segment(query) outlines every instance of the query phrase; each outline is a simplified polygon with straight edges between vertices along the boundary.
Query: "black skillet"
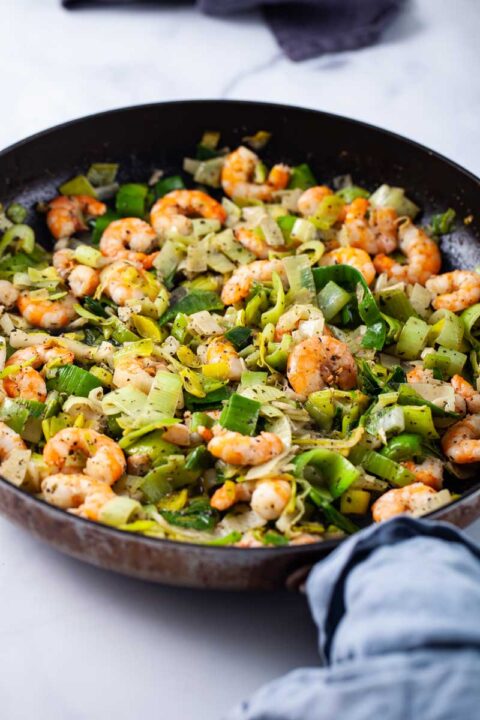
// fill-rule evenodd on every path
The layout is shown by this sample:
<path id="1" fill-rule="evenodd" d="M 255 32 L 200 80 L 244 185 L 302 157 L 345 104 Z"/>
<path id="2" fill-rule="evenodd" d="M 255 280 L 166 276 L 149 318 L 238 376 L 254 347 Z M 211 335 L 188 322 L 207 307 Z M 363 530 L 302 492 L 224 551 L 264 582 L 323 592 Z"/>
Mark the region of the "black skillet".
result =
<path id="1" fill-rule="evenodd" d="M 265 154 L 267 160 L 295 163 L 308 162 L 321 182 L 330 182 L 336 175 L 351 174 L 357 184 L 373 189 L 383 182 L 408 188 L 408 195 L 424 210 L 424 218 L 453 206 L 460 219 L 473 215 L 473 220 L 443 240 L 444 269 L 473 267 L 480 263 L 480 220 L 476 213 L 480 195 L 480 181 L 470 173 L 430 150 L 392 133 L 353 120 L 311 110 L 263 103 L 232 101 L 183 101 L 148 105 L 106 112 L 62 125 L 29 138 L 0 153 L 0 199 L 4 204 L 15 199 L 31 209 L 31 219 L 40 241 L 49 242 L 43 220 L 32 211 L 36 203 L 54 196 L 60 183 L 86 170 L 91 162 L 114 161 L 121 163 L 121 180 L 145 181 L 155 168 L 178 172 L 183 157 L 191 155 L 204 130 L 221 130 L 223 143 L 235 148 L 245 136 L 263 128 L 273 134 Z M 307 546 L 269 548 L 252 550 L 224 547 L 215 548 L 148 538 L 112 529 L 70 515 L 31 496 L 0 478 L 0 512 L 60 550 L 90 563 L 136 577 L 169 584 L 218 589 L 269 589 L 296 586 L 312 564 L 335 548 L 339 542 L 332 540 Z M 457 501 L 430 516 L 464 527 L 480 515 L 480 483 L 473 481 L 469 490 Z"/>

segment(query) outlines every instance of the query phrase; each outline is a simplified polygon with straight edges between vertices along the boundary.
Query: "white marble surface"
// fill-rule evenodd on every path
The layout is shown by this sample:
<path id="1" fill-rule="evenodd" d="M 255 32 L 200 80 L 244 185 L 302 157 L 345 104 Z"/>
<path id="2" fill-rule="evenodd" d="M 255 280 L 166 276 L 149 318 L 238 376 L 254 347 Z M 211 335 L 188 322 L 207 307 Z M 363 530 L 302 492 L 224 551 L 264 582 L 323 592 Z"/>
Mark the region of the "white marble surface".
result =
<path id="1" fill-rule="evenodd" d="M 401 132 L 442 152 L 480 174 L 480 148 L 477 131 L 480 112 L 478 24 L 480 12 L 477 0 L 414 0 L 386 33 L 383 44 L 356 52 L 329 56 L 296 65 L 284 59 L 258 13 L 248 13 L 234 22 L 197 16 L 188 6 L 157 8 L 63 11 L 58 0 L 0 0 L 1 147 L 58 122 L 112 107 L 167 99 L 213 97 L 259 99 L 292 103 L 349 115 Z M 0 520 L 0 714 L 3 720 L 126 720 L 135 717 L 166 717 L 170 720 L 219 720 L 224 709 L 269 679 L 297 665 L 316 663 L 315 634 L 303 598 L 274 595 L 245 596 L 183 591 L 150 586 L 98 571 L 63 557 L 37 543 L 20 530 Z"/>

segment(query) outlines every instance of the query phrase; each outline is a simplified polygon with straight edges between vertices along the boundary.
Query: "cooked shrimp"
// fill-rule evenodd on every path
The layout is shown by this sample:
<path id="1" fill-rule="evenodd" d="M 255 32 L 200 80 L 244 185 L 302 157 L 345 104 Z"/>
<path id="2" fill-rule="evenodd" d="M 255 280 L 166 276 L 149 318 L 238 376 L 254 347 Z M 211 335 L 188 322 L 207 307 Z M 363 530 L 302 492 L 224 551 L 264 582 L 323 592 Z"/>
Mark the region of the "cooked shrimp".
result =
<path id="1" fill-rule="evenodd" d="M 80 473 L 70 474 L 59 473 L 46 477 L 41 484 L 41 489 L 44 499 L 49 503 L 59 508 L 71 510 L 73 514 L 95 521 L 99 519 L 100 512 L 106 503 L 116 497 L 115 493 L 107 483 Z"/>
<path id="2" fill-rule="evenodd" d="M 58 196 L 49 202 L 46 219 L 49 229 L 54 238 L 58 239 L 71 237 L 75 232 L 82 231 L 87 229 L 85 219 L 89 217 L 97 217 L 103 215 L 107 209 L 105 204 L 89 196 L 81 195 L 74 196 Z"/>
<path id="3" fill-rule="evenodd" d="M 21 436 L 3 422 L 0 421 L 0 461 L 3 462 L 9 459 L 10 455 L 17 450 L 26 450 L 27 447 Z"/>
<path id="4" fill-rule="evenodd" d="M 229 464 L 244 466 L 256 466 L 264 463 L 281 453 L 284 449 L 283 441 L 276 434 L 268 432 L 262 432 L 256 437 L 245 436 L 240 433 L 223 429 L 219 426 L 214 426 L 213 431 L 214 436 L 207 445 L 208 449 L 214 457 L 218 458 Z"/>
<path id="5" fill-rule="evenodd" d="M 17 397 L 42 402 L 47 398 L 47 390 L 45 381 L 41 374 L 31 367 L 26 367 L 19 370 L 13 375 L 7 376 L 3 381 L 3 387 L 7 395 L 13 398 Z"/>
<path id="6" fill-rule="evenodd" d="M 141 300 L 145 298 L 153 300 L 157 297 L 160 290 L 160 284 L 149 274 L 141 267 L 136 266 L 127 260 L 121 260 L 111 264 L 102 270 L 100 274 L 100 284 L 103 291 L 107 295 L 118 305 L 123 306 L 128 302 L 132 300 Z"/>
<path id="7" fill-rule="evenodd" d="M 237 351 L 231 342 L 222 337 L 217 337 L 208 346 L 206 354 L 206 358 L 207 364 L 226 363 L 228 367 L 228 374 L 227 376 L 229 380 L 239 380 L 243 371 L 245 368 L 244 363 L 239 356 Z"/>
<path id="8" fill-rule="evenodd" d="M 76 299 L 73 295 L 68 294 L 61 298 L 56 300 L 52 300 L 45 298 L 37 297 L 28 291 L 23 291 L 20 295 L 17 301 L 17 306 L 21 314 L 32 326 L 39 327 L 46 329 L 58 329 L 67 326 L 70 322 L 74 320 L 77 314 L 75 310 Z"/>
<path id="9" fill-rule="evenodd" d="M 451 384 L 456 394 L 460 395 L 465 401 L 468 411 L 473 414 L 480 413 L 480 392 L 476 391 L 473 386 L 460 375 L 456 374 L 451 379 Z"/>
<path id="10" fill-rule="evenodd" d="M 210 500 L 210 506 L 220 511 L 225 511 L 237 503 L 242 502 L 248 502 L 251 500 L 253 489 L 256 483 L 248 482 L 235 482 L 227 480 L 224 484 L 215 491 Z"/>
<path id="11" fill-rule="evenodd" d="M 435 494 L 436 492 L 433 488 L 420 482 L 416 482 L 404 487 L 390 490 L 378 498 L 372 505 L 372 515 L 375 522 L 381 522 L 403 513 L 415 512 L 423 506 L 430 496 Z"/>
<path id="12" fill-rule="evenodd" d="M 445 309 L 454 312 L 459 312 L 480 301 L 480 274 L 474 271 L 468 271 L 457 270 L 433 277 L 427 280 L 426 285 L 427 289 L 437 296 L 433 299 L 432 304 L 435 309 Z"/>
<path id="13" fill-rule="evenodd" d="M 122 358 L 116 363 L 113 378 L 113 386 L 120 387 L 131 386 L 147 394 L 150 390 L 152 386 L 154 378 L 158 370 L 166 370 L 165 364 L 151 357 L 126 356 Z"/>
<path id="14" fill-rule="evenodd" d="M 182 235 L 189 235 L 192 231 L 191 217 L 198 217 L 218 220 L 222 225 L 227 217 L 227 212 L 220 203 L 202 191 L 196 190 L 174 190 L 158 200 L 151 209 L 150 218 L 152 225 L 159 236 L 163 237 L 172 232 Z"/>
<path id="15" fill-rule="evenodd" d="M 370 204 L 363 198 L 357 198 L 347 208 L 345 221 L 339 234 L 341 245 L 348 245 L 362 249 L 372 255 L 380 253 L 392 253 L 396 248 L 398 243 L 397 234 L 397 213 L 391 208 L 379 208 L 371 211 L 368 220 L 366 214 Z"/>
<path id="16" fill-rule="evenodd" d="M 480 415 L 470 415 L 456 423 L 447 430 L 441 441 L 442 447 L 445 454 L 451 461 L 460 464 L 474 463 L 480 461 Z"/>
<path id="17" fill-rule="evenodd" d="M 108 437 L 91 429 L 73 428 L 66 428 L 61 430 L 46 443 L 43 453 L 44 462 L 49 466 L 56 468 L 57 472 L 68 474 L 83 471 L 85 475 L 111 485 L 115 483 L 125 471 L 126 463 L 123 452 L 116 442 Z"/>
<path id="18" fill-rule="evenodd" d="M 186 447 L 190 446 L 191 441 L 189 429 L 184 425 L 178 422 L 177 424 L 169 426 L 162 435 L 162 439 L 173 444 L 180 446 Z"/>
<path id="19" fill-rule="evenodd" d="M 100 276 L 99 271 L 88 266 L 79 264 L 72 271 L 68 279 L 68 284 L 73 295 L 78 298 L 94 295 L 100 281 Z"/>
<path id="20" fill-rule="evenodd" d="M 248 295 L 255 281 L 264 282 L 269 282 L 272 278 L 272 273 L 276 272 L 285 283 L 286 279 L 286 273 L 281 260 L 276 259 L 272 260 L 261 260 L 255 261 L 247 265 L 243 265 L 236 269 L 232 275 L 226 282 L 222 290 L 221 298 L 225 305 L 231 305 L 241 301 Z"/>
<path id="21" fill-rule="evenodd" d="M 374 259 L 374 265 L 378 273 L 385 272 L 391 278 L 402 281 L 424 285 L 432 275 L 436 275 L 439 271 L 441 266 L 441 255 L 437 244 L 422 230 L 408 220 L 402 223 L 399 228 L 400 248 L 407 259 L 406 264 L 399 264 L 392 258 L 384 254 L 378 254 Z"/>
<path id="22" fill-rule="evenodd" d="M 265 520 L 270 521 L 279 518 L 289 502 L 291 495 L 291 485 L 287 480 L 281 478 L 270 478 L 257 482 L 256 486 L 251 498 L 251 506 L 253 510 Z"/>
<path id="23" fill-rule="evenodd" d="M 328 186 L 316 186 L 308 189 L 303 192 L 298 201 L 298 211 L 304 216 L 311 216 L 315 214 L 320 204 L 325 197 L 333 194 L 333 192 Z"/>
<path id="24" fill-rule="evenodd" d="M 346 208 L 345 221 L 349 223 L 357 219 L 361 219 L 365 218 L 369 209 L 370 204 L 368 199 L 359 197 L 354 199 Z"/>
<path id="25" fill-rule="evenodd" d="M 52 263 L 60 277 L 67 282 L 73 295 L 77 297 L 93 296 L 99 284 L 100 278 L 99 271 L 88 266 L 77 263 L 75 259 L 75 255 L 73 250 L 67 248 L 56 251 L 53 255 Z"/>
<path id="26" fill-rule="evenodd" d="M 363 276 L 369 286 L 375 278 L 376 273 L 375 268 L 368 253 L 359 248 L 353 247 L 341 247 L 325 254 L 320 261 L 320 265 L 330 265 L 343 264 L 351 266 L 358 270 Z"/>
<path id="27" fill-rule="evenodd" d="M 150 267 L 150 255 L 157 246 L 157 235 L 153 228 L 146 222 L 138 218 L 122 218 L 109 224 L 102 235 L 99 247 L 103 255 L 117 260 L 125 259 L 145 267 Z"/>
<path id="28" fill-rule="evenodd" d="M 221 179 L 221 184 L 226 195 L 232 198 L 240 198 L 254 200 L 271 201 L 276 190 L 281 190 L 287 187 L 290 176 L 290 169 L 284 165 L 275 165 L 270 172 L 266 183 L 256 184 L 253 179 L 256 168 L 260 161 L 256 154 L 244 146 L 241 146 L 226 157 L 222 170 Z"/>
<path id="29" fill-rule="evenodd" d="M 269 245 L 266 240 L 256 234 L 254 230 L 243 227 L 237 227 L 234 231 L 236 239 L 247 249 L 260 259 L 266 259 L 271 251 L 280 250 L 284 247 L 277 247 Z"/>
<path id="30" fill-rule="evenodd" d="M 75 259 L 75 253 L 73 249 L 69 248 L 62 248 L 54 252 L 52 258 L 52 263 L 59 276 L 64 280 L 68 279 L 69 273 L 73 270 L 77 263 Z"/>
<path id="31" fill-rule="evenodd" d="M 329 386 L 334 386 L 344 390 L 349 390 L 355 387 L 357 382 L 357 371 L 354 358 L 346 344 L 332 337 L 324 336 L 313 336 L 297 344 L 289 354 L 287 365 L 287 377 L 294 391 L 300 395 L 305 396 Z"/>
<path id="32" fill-rule="evenodd" d="M 55 344 L 55 342 L 35 345 L 18 350 L 12 354 L 6 363 L 6 367 L 21 366 L 17 372 L 4 378 L 3 385 L 5 391 L 10 398 L 18 397 L 42 402 L 46 399 L 47 393 L 45 381 L 38 369 L 47 364 L 66 365 L 73 363 L 75 358 L 74 353 Z"/>
<path id="33" fill-rule="evenodd" d="M 12 283 L 6 280 L 0 280 L 0 304 L 7 308 L 11 308 L 15 306 L 19 296 L 19 292 Z"/>
<path id="34" fill-rule="evenodd" d="M 408 383 L 431 383 L 434 379 L 433 370 L 424 368 L 417 364 L 415 367 L 408 371 L 406 377 Z"/>
<path id="35" fill-rule="evenodd" d="M 438 491 L 442 489 L 443 481 L 443 462 L 439 458 L 427 457 L 423 462 L 418 464 L 411 460 L 406 461 L 402 463 L 407 469 L 415 475 L 416 482 L 419 482 L 429 486 Z"/>

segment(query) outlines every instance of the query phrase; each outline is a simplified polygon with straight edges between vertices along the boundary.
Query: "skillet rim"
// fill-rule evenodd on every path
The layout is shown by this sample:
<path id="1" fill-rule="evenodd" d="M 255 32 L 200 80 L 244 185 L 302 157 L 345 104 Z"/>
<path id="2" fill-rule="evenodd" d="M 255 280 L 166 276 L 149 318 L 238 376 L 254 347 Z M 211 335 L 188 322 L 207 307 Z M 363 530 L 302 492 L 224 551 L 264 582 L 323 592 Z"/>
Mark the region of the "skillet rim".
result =
<path id="1" fill-rule="evenodd" d="M 40 139 L 48 135 L 85 121 L 122 113 L 145 110 L 167 106 L 192 105 L 203 105 L 207 103 L 214 103 L 222 105 L 231 105 L 274 108 L 287 111 L 292 110 L 319 115 L 332 119 L 346 122 L 375 132 L 385 136 L 390 139 L 399 140 L 435 158 L 466 175 L 480 187 L 480 178 L 471 171 L 441 153 L 426 146 L 401 134 L 364 121 L 351 118 L 347 116 L 306 107 L 281 103 L 235 99 L 224 99 L 207 98 L 203 99 L 188 99 L 153 102 L 119 107 L 106 110 L 96 113 L 91 113 L 38 131 L 18 141 L 11 144 L 0 151 L 0 158 L 12 151 L 24 146 L 32 141 Z"/>
<path id="2" fill-rule="evenodd" d="M 275 109 L 279 111 L 309 113 L 363 128 L 374 134 L 382 136 L 388 141 L 395 140 L 406 144 L 421 153 L 425 153 L 465 176 L 480 188 L 480 179 L 474 173 L 442 154 L 418 142 L 398 133 L 361 120 L 313 108 L 281 103 L 236 99 L 226 99 L 206 98 L 204 99 L 186 99 L 156 102 L 117 107 L 72 119 L 36 132 L 8 146 L 0 151 L 0 160 L 5 156 L 27 145 L 70 127 L 84 122 L 135 111 L 142 111 L 163 107 L 186 106 L 212 104 Z M 156 546 L 166 543 L 181 548 L 193 547 L 209 553 L 224 552 L 244 553 L 254 551 L 256 556 L 274 553 L 278 554 L 298 555 L 300 550 L 303 556 L 325 554 L 339 546 L 347 537 L 322 541 L 300 546 L 293 546 L 253 548 L 243 548 L 232 546 L 214 546 L 186 541 L 171 540 L 164 538 L 155 538 L 133 533 L 70 514 L 66 510 L 56 507 L 16 486 L 0 475 L 0 483 L 9 491 L 45 510 L 74 522 L 84 524 L 108 535 L 128 537 L 133 541 Z M 466 498 L 480 493 L 480 481 L 450 504 L 421 517 L 434 520 L 446 509 L 460 506 Z"/>

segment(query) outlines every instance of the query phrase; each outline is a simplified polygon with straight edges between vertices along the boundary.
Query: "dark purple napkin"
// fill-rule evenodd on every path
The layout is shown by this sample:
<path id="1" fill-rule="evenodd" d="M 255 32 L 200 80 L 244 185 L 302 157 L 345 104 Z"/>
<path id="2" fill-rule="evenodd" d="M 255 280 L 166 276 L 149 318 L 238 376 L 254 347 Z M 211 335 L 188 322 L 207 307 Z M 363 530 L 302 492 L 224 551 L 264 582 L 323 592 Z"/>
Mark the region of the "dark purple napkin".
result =
<path id="1" fill-rule="evenodd" d="M 214 15 L 223 15 L 257 7 L 261 7 L 270 26 L 280 46 L 289 58 L 295 61 L 305 60 L 326 53 L 355 49 L 374 43 L 402 5 L 406 0 L 211 0 L 196 0 L 196 4 L 203 13 Z M 139 0 L 63 0 L 63 5 L 68 8 L 93 5 L 134 4 Z M 150 2 L 162 2 L 162 0 L 150 0 Z"/>

